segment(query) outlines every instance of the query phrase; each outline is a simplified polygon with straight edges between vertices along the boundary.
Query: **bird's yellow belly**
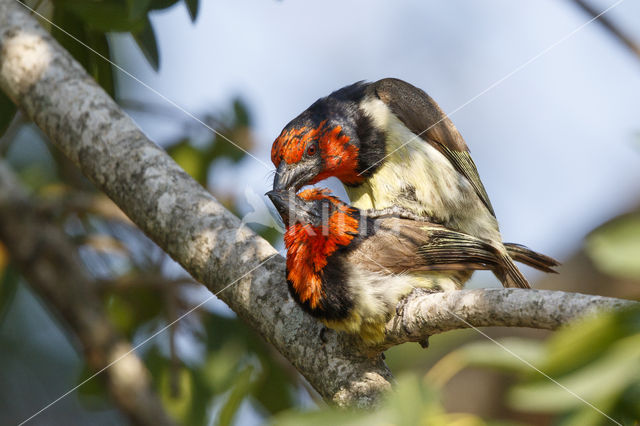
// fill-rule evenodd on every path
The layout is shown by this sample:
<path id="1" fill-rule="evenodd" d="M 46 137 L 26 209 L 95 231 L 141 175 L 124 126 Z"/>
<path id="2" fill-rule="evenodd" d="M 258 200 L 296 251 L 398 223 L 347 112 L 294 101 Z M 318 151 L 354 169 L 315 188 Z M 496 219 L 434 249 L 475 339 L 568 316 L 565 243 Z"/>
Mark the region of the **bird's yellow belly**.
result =
<path id="1" fill-rule="evenodd" d="M 390 320 L 395 313 L 398 303 L 415 288 L 433 289 L 437 291 L 450 291 L 460 288 L 470 273 L 465 272 L 452 274 L 441 272 L 409 273 L 398 275 L 380 274 L 364 270 L 354 265 L 351 274 L 350 291 L 354 296 L 354 306 L 347 317 L 338 321 L 322 320 L 326 326 L 333 329 L 358 335 L 366 342 L 372 344 L 378 343 L 384 340 L 386 323 Z"/>

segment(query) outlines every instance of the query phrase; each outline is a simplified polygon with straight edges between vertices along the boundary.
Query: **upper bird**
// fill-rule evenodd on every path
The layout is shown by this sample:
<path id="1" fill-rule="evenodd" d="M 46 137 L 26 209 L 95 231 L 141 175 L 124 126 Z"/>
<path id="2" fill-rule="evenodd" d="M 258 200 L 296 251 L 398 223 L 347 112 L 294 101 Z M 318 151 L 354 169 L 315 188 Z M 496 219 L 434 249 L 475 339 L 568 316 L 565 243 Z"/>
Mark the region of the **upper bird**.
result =
<path id="1" fill-rule="evenodd" d="M 429 217 L 449 228 L 488 240 L 502 254 L 508 253 L 511 258 L 543 270 L 558 265 L 555 261 L 541 265 L 529 261 L 536 253 L 515 244 L 504 246 L 493 208 L 465 142 L 458 130 L 433 99 L 422 90 L 400 79 L 386 78 L 373 83 L 358 82 L 338 90 L 318 100 L 286 126 L 273 144 L 271 157 L 276 169 L 273 190 L 296 189 L 334 175 L 342 181 L 354 208 L 379 210 L 398 206 L 418 216 Z M 530 288 L 526 279 L 520 272 L 502 283 L 508 287 Z"/>

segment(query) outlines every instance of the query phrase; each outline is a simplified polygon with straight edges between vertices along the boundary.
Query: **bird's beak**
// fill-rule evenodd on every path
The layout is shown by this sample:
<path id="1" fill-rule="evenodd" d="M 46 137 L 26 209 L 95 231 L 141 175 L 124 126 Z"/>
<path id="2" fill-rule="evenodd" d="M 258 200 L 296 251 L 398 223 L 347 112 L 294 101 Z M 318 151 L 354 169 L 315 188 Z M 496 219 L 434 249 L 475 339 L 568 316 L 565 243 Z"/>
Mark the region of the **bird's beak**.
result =
<path id="1" fill-rule="evenodd" d="M 315 175 L 313 168 L 311 168 L 306 164 L 295 163 L 289 164 L 282 160 L 278 167 L 274 178 L 273 189 L 275 191 L 289 190 L 290 189 L 296 191 L 309 182 Z"/>
<path id="2" fill-rule="evenodd" d="M 282 218 L 288 217 L 289 207 L 289 191 L 283 190 L 272 190 L 265 194 L 272 202 L 281 216 Z"/>
<path id="3" fill-rule="evenodd" d="M 316 224 L 321 218 L 318 212 L 314 211 L 314 203 L 306 202 L 293 191 L 281 190 L 273 190 L 266 193 L 276 208 L 286 226 L 292 225 L 293 223 L 310 224 Z"/>

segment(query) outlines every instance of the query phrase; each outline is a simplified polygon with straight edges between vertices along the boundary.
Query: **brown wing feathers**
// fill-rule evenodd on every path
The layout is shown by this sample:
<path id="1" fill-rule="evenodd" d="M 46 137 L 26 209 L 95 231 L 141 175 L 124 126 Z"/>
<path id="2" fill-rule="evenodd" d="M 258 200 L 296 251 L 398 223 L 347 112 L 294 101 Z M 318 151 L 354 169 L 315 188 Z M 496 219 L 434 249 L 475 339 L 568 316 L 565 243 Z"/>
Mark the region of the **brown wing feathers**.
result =
<path id="1" fill-rule="evenodd" d="M 365 239 L 350 255 L 350 261 L 356 262 L 371 271 L 397 274 L 413 271 L 453 271 L 492 270 L 501 281 L 505 287 L 529 288 L 529 284 L 508 255 L 484 240 L 462 233 L 451 230 L 436 224 L 394 217 L 378 218 L 374 237 Z M 544 263 L 545 259 L 533 257 L 529 253 L 538 254 L 518 245 L 519 252 L 529 255 L 531 262 Z"/>
<path id="2" fill-rule="evenodd" d="M 464 175 L 470 183 L 479 197 L 491 213 L 495 216 L 493 208 L 465 142 L 461 135 L 453 123 L 426 92 L 410 84 L 398 79 L 388 78 L 371 84 L 371 89 L 379 99 L 383 101 L 407 128 L 440 151 L 460 173 Z"/>

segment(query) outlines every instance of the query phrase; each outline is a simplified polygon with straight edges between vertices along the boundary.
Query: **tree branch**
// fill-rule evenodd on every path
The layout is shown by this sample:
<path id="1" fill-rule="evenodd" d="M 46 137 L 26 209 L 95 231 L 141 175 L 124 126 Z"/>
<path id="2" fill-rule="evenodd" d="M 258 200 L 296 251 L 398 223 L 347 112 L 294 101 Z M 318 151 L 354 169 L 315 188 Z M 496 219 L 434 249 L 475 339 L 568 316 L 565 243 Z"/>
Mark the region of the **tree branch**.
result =
<path id="1" fill-rule="evenodd" d="M 581 9 L 593 18 L 598 17 L 598 22 L 600 22 L 606 30 L 629 49 L 639 60 L 640 58 L 640 46 L 629 36 L 622 31 L 608 16 L 604 15 L 597 16 L 601 13 L 585 0 L 573 0 L 574 3 Z"/>
<path id="2" fill-rule="evenodd" d="M 13 0 L 0 0 L 0 86 L 75 164 L 127 214 L 129 218 L 195 278 L 224 301 L 243 319 L 281 352 L 325 399 L 342 406 L 372 406 L 381 393 L 390 388 L 391 374 L 380 356 L 380 351 L 365 347 L 358 338 L 329 331 L 323 340 L 319 339 L 321 325 L 301 311 L 289 296 L 284 278 L 285 262 L 269 244 L 246 227 L 188 175 L 159 148 L 145 137 L 132 121 L 60 46 Z M 457 302 L 469 307 L 466 292 L 424 296 L 424 302 L 409 301 L 404 309 L 404 314 L 390 323 L 388 344 L 384 348 L 400 342 L 418 340 L 416 334 L 469 326 L 446 315 L 428 317 L 445 298 L 453 312 L 459 312 Z M 542 303 L 538 293 L 521 291 L 515 298 L 504 298 L 503 313 L 516 311 L 526 304 Z M 523 315 L 520 321 L 511 325 L 537 325 L 545 321 Z M 480 325 L 503 325 L 503 319 L 494 318 Z M 553 297 L 546 312 L 552 318 L 558 315 L 553 308 Z M 548 327 L 554 327 L 559 323 L 548 320 Z"/>
<path id="3" fill-rule="evenodd" d="M 477 289 L 451 292 L 426 294 L 420 291 L 414 291 L 404 302 L 401 313 L 387 324 L 387 341 L 376 350 L 385 350 L 393 346 L 406 342 L 421 342 L 428 336 L 462 328 L 495 326 L 518 327 L 525 327 L 554 330 L 578 318 L 604 310 L 619 309 L 639 304 L 634 301 L 558 291 L 523 289 Z"/>
<path id="4" fill-rule="evenodd" d="M 102 190 L 152 239 L 195 278 L 223 300 L 243 319 L 290 360 L 324 398 L 342 404 L 370 405 L 381 391 L 390 387 L 391 374 L 380 357 L 369 358 L 352 349 L 352 339 L 327 332 L 328 341 L 325 345 L 319 338 L 321 325 L 302 312 L 289 296 L 284 280 L 284 261 L 273 247 L 245 226 L 177 165 L 163 150 L 149 140 L 119 107 L 53 39 L 15 0 L 0 0 L 0 87 L 82 171 L 96 186 Z"/>
<path id="5" fill-rule="evenodd" d="M 65 321 L 81 344 L 88 364 L 95 371 L 101 370 L 130 351 L 132 347 L 121 338 L 111 324 L 95 291 L 98 286 L 75 255 L 76 250 L 64 233 L 41 213 L 42 209 L 35 201 L 30 199 L 6 164 L 0 160 L 0 238 L 9 250 L 12 259 L 29 283 Z M 162 404 L 151 387 L 151 379 L 149 373 L 140 359 L 133 352 L 104 371 L 107 388 L 117 405 L 135 424 L 152 426 L 175 424 L 165 412 Z"/>

